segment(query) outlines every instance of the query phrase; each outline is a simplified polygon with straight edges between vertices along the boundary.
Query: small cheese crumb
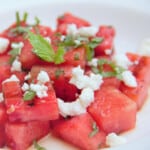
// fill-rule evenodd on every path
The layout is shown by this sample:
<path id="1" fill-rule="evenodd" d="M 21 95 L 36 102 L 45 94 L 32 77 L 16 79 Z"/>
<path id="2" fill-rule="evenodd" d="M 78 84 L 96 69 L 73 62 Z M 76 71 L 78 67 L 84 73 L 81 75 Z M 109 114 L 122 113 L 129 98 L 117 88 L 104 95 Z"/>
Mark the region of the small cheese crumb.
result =
<path id="1" fill-rule="evenodd" d="M 7 49 L 9 45 L 9 40 L 5 38 L 0 37 L 0 54 L 3 54 Z"/>
<path id="2" fill-rule="evenodd" d="M 123 77 L 122 81 L 123 79 L 124 84 L 130 87 L 134 87 L 132 88 L 137 87 L 137 83 L 136 79 L 133 75 L 131 71 L 124 71 L 122 74 L 122 79 Z"/>
<path id="3" fill-rule="evenodd" d="M 30 71 L 24 78 L 25 80 L 29 80 L 31 77 Z"/>
<path id="4" fill-rule="evenodd" d="M 0 93 L 0 102 L 3 102 L 4 100 L 3 93 Z"/>
<path id="5" fill-rule="evenodd" d="M 77 101 L 72 102 L 68 103 L 70 102 L 65 102 L 59 98 L 57 99 L 58 101 L 58 105 L 60 112 L 60 114 L 64 117 L 70 116 L 74 116 L 82 114 L 86 112 L 86 109 L 83 107 L 82 106 L 79 99 L 75 100 Z"/>
<path id="6" fill-rule="evenodd" d="M 11 48 L 16 49 L 22 49 L 24 47 L 24 43 L 22 42 L 18 42 L 20 43 L 13 43 L 11 44 Z"/>
<path id="7" fill-rule="evenodd" d="M 22 66 L 21 68 L 22 65 L 18 58 L 17 56 L 16 58 L 13 62 L 11 68 L 12 73 L 14 71 L 22 71 Z"/>
<path id="8" fill-rule="evenodd" d="M 84 37 L 90 37 L 95 36 L 98 31 L 98 28 L 92 26 L 86 27 L 82 27 L 78 29 L 76 25 L 77 24 L 69 24 L 67 27 L 67 34 L 70 35 L 75 38 L 79 36 Z"/>
<path id="9" fill-rule="evenodd" d="M 84 88 L 81 92 L 80 96 L 79 94 L 79 99 L 84 108 L 88 107 L 94 100 L 94 91 L 90 88 Z"/>
<path id="10" fill-rule="evenodd" d="M 29 90 L 29 85 L 26 83 L 25 82 L 21 88 L 23 92 L 24 90 L 24 92 L 28 90 Z"/>
<path id="11" fill-rule="evenodd" d="M 17 76 L 15 75 L 11 75 L 11 77 L 3 81 L 3 83 L 8 82 L 14 81 L 19 82 L 19 80 Z"/>
<path id="12" fill-rule="evenodd" d="M 115 134 L 115 133 L 111 133 L 107 135 L 106 138 L 106 143 L 108 146 L 113 147 L 124 144 L 126 143 L 126 139 L 122 137 Z"/>
<path id="13" fill-rule="evenodd" d="M 45 83 L 50 81 L 50 79 L 47 72 L 43 71 L 40 71 L 37 77 L 37 79 L 39 82 L 40 83 L 45 84 Z"/>
<path id="14" fill-rule="evenodd" d="M 92 60 L 88 62 L 89 67 L 90 66 L 97 67 L 98 65 L 98 59 L 97 58 L 93 58 Z"/>
<path id="15" fill-rule="evenodd" d="M 111 55 L 112 54 L 112 50 L 110 49 L 106 49 L 105 52 L 106 55 Z"/>
<path id="16" fill-rule="evenodd" d="M 79 89 L 87 88 L 88 87 L 94 89 L 92 90 L 97 90 L 103 82 L 102 77 L 100 74 L 95 74 L 91 73 L 90 76 L 84 75 L 84 70 L 81 69 L 79 65 L 78 67 L 73 68 L 72 73 L 72 77 L 69 82 L 72 84 L 73 84 Z"/>
<path id="17" fill-rule="evenodd" d="M 67 29 L 67 34 L 70 35 L 75 38 L 77 35 L 78 30 L 76 25 L 74 24 L 68 24 Z"/>
<path id="18" fill-rule="evenodd" d="M 65 40 L 66 36 L 62 35 L 60 37 L 60 41 L 64 42 L 63 41 Z"/>
<path id="19" fill-rule="evenodd" d="M 98 28 L 91 26 L 87 27 L 83 27 L 79 28 L 77 34 L 80 36 L 86 37 L 90 37 L 95 36 L 98 31 Z"/>
<path id="20" fill-rule="evenodd" d="M 30 89 L 35 92 L 36 92 L 36 95 L 40 98 L 47 97 L 48 96 L 47 91 L 48 91 L 48 87 L 44 85 L 36 84 L 30 84 Z"/>
<path id="21" fill-rule="evenodd" d="M 125 54 L 121 53 L 122 54 L 119 53 L 114 55 L 113 55 L 112 59 L 115 63 L 117 65 L 125 69 L 128 69 L 129 66 L 133 64 L 132 63 Z"/>

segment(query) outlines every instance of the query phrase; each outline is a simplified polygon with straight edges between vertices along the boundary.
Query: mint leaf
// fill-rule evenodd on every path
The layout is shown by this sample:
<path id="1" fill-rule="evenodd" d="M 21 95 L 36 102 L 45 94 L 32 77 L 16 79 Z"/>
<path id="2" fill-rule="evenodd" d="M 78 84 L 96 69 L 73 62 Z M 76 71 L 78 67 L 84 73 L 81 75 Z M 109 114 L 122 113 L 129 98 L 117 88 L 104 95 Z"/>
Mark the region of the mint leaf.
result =
<path id="1" fill-rule="evenodd" d="M 26 22 L 28 17 L 28 13 L 26 11 L 23 15 L 23 20 L 21 21 Z"/>
<path id="2" fill-rule="evenodd" d="M 33 100 L 36 94 L 34 91 L 30 90 L 24 93 L 26 94 L 23 95 L 23 99 L 24 101 L 28 101 Z"/>
<path id="3" fill-rule="evenodd" d="M 96 122 L 93 122 L 92 127 L 92 131 L 89 135 L 89 137 L 93 137 L 95 135 L 99 132 L 99 128 L 97 127 Z"/>
<path id="4" fill-rule="evenodd" d="M 64 70 L 62 69 L 57 69 L 55 72 L 55 76 L 57 79 L 62 75 L 64 75 Z"/>
<path id="5" fill-rule="evenodd" d="M 87 59 L 89 61 L 91 61 L 94 56 L 94 48 L 100 44 L 103 40 L 103 38 L 99 38 L 98 37 L 91 39 L 92 40 L 85 43 L 85 44 Z"/>
<path id="6" fill-rule="evenodd" d="M 47 149 L 41 146 L 35 141 L 33 143 L 35 149 L 38 150 L 45 150 Z"/>
<path id="7" fill-rule="evenodd" d="M 104 77 L 106 78 L 109 77 L 115 77 L 121 80 L 122 78 L 122 72 L 126 70 L 125 69 L 121 67 L 116 65 L 115 63 L 110 60 L 104 59 L 99 59 L 98 62 L 98 68 L 96 69 L 98 69 L 100 74 Z M 112 71 L 105 71 L 103 67 L 105 66 L 103 65 L 109 65 L 111 67 Z"/>
<path id="8" fill-rule="evenodd" d="M 19 26 L 20 26 L 21 21 L 20 16 L 18 10 L 16 13 L 16 25 Z"/>
<path id="9" fill-rule="evenodd" d="M 60 64 L 60 63 L 64 62 L 64 58 L 65 50 L 63 46 L 59 46 L 57 51 L 55 52 L 49 42 L 42 37 L 41 35 L 37 35 L 31 32 L 28 32 L 28 34 L 29 40 L 31 44 L 33 47 L 33 51 L 38 57 L 47 62 L 52 62 L 56 64 Z"/>
<path id="10" fill-rule="evenodd" d="M 103 38 L 95 37 L 96 38 L 92 38 L 90 42 L 88 44 L 89 47 L 93 49 L 98 46 L 102 41 L 103 43 Z"/>
<path id="11" fill-rule="evenodd" d="M 59 64 L 63 62 L 64 62 L 64 57 L 65 51 L 64 47 L 60 46 L 59 45 L 57 52 L 55 54 L 54 60 L 55 64 Z"/>
<path id="12" fill-rule="evenodd" d="M 29 40 L 31 44 L 33 47 L 33 52 L 39 57 L 43 60 L 49 62 L 54 62 L 54 59 L 55 53 L 51 46 L 48 42 L 49 41 L 47 41 L 40 35 L 35 35 L 34 33 L 30 32 L 28 32 L 29 38 Z"/>

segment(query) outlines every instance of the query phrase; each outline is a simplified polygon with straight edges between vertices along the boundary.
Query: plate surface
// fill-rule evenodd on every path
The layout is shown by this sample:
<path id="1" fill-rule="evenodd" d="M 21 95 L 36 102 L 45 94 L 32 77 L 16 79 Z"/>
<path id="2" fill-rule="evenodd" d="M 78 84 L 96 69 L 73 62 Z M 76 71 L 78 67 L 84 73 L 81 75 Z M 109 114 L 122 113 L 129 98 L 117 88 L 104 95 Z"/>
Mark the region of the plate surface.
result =
<path id="1" fill-rule="evenodd" d="M 66 12 L 70 12 L 76 15 L 86 19 L 91 22 L 94 26 L 98 26 L 104 24 L 115 26 L 116 30 L 115 49 L 118 51 L 131 51 L 133 52 L 137 50 L 142 40 L 146 38 L 150 37 L 150 14 L 136 11 L 129 9 L 123 8 L 102 3 L 93 3 L 89 2 L 81 4 L 75 3 L 54 3 L 48 2 L 43 4 L 33 6 L 26 8 L 22 7 L 18 9 L 21 12 L 27 11 L 30 15 L 29 20 L 33 20 L 34 16 L 38 16 L 42 20 L 42 24 L 51 25 L 49 26 L 55 27 L 56 23 L 56 17 Z M 149 143 L 150 135 L 150 99 L 148 99 L 140 112 L 139 112 L 137 116 L 137 124 L 135 129 L 126 133 L 122 134 L 122 136 L 127 137 L 128 143 L 115 148 L 109 148 L 115 150 L 128 150 L 132 149 L 141 150 L 141 149 L 148 150 L 150 149 L 150 141 Z M 40 143 L 49 150 L 77 150 L 77 149 L 55 138 L 50 135 L 46 138 L 42 139 Z M 0 13 L 0 18 L 4 18 L 3 19 L 0 24 L 0 31 L 8 27 L 15 19 L 15 10 L 7 11 Z M 31 147 L 30 150 L 34 150 Z M 0 149 L 3 150 L 5 149 Z"/>

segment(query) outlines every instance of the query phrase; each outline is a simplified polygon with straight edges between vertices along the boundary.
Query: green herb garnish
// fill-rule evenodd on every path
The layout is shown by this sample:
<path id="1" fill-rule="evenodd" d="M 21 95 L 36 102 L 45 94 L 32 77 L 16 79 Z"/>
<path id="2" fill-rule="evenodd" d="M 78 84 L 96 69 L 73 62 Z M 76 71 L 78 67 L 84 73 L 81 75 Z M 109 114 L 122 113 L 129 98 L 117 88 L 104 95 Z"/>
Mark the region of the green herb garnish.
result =
<path id="1" fill-rule="evenodd" d="M 59 45 L 57 52 L 55 53 L 55 57 L 54 58 L 55 64 L 59 64 L 63 62 L 64 62 L 64 57 L 65 51 L 64 47 L 60 46 Z"/>
<path id="2" fill-rule="evenodd" d="M 124 70 L 125 72 L 125 69 L 121 67 L 116 65 L 113 61 L 105 59 L 99 59 L 98 62 L 98 68 L 91 69 L 95 72 L 98 71 L 102 76 L 106 78 L 107 77 L 116 77 L 121 80 L 122 79 L 122 75 L 121 75 Z M 110 71 L 105 71 L 104 69 L 104 65 L 109 65 L 110 66 L 112 70 Z"/>
<path id="3" fill-rule="evenodd" d="M 49 42 L 42 37 L 41 35 L 37 35 L 31 32 L 28 32 L 29 37 L 28 35 L 28 37 L 30 42 L 33 47 L 33 52 L 39 57 L 43 60 L 47 62 L 52 62 L 56 64 L 60 64 L 60 63 L 64 62 L 64 57 L 65 51 L 63 47 L 61 46 L 59 46 L 57 52 L 55 52 Z"/>
<path id="4" fill-rule="evenodd" d="M 92 131 L 89 135 L 89 137 L 93 137 L 95 135 L 99 132 L 99 128 L 97 127 L 96 122 L 93 122 L 92 127 Z"/>
<path id="5" fill-rule="evenodd" d="M 27 90 L 23 96 L 23 100 L 25 101 L 28 101 L 33 100 L 36 94 L 34 91 L 30 90 L 28 92 Z"/>
<path id="6" fill-rule="evenodd" d="M 85 44 L 87 45 L 85 45 L 87 58 L 88 61 L 92 60 L 92 59 L 94 56 L 94 48 L 100 44 L 103 40 L 103 38 L 99 38 L 97 37 L 92 39 L 90 39 L 92 40 Z"/>
<path id="7" fill-rule="evenodd" d="M 57 79 L 62 75 L 64 74 L 64 70 L 62 69 L 57 69 L 55 72 L 55 76 Z"/>
<path id="8" fill-rule="evenodd" d="M 75 61 L 80 60 L 80 53 L 75 53 L 74 58 L 74 60 L 77 60 Z"/>
<path id="9" fill-rule="evenodd" d="M 47 149 L 43 147 L 38 144 L 36 140 L 33 142 L 33 144 L 35 149 L 38 150 L 45 150 Z"/>

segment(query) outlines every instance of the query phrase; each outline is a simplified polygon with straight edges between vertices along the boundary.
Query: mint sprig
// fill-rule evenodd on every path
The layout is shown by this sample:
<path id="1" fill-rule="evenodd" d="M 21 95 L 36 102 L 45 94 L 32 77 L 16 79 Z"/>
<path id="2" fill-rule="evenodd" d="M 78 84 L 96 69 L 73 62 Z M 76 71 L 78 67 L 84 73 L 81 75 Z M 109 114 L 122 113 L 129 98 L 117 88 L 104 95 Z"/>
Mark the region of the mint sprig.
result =
<path id="1" fill-rule="evenodd" d="M 41 36 L 42 35 L 37 35 L 31 32 L 28 32 L 28 38 L 30 42 L 33 47 L 33 51 L 38 57 L 47 62 L 52 62 L 56 64 L 60 64 L 60 63 L 64 62 L 64 58 L 65 50 L 62 46 L 59 46 L 56 52 L 54 50 L 48 41 Z"/>

